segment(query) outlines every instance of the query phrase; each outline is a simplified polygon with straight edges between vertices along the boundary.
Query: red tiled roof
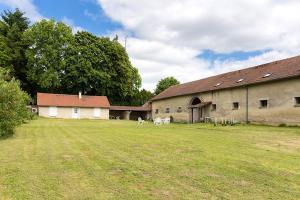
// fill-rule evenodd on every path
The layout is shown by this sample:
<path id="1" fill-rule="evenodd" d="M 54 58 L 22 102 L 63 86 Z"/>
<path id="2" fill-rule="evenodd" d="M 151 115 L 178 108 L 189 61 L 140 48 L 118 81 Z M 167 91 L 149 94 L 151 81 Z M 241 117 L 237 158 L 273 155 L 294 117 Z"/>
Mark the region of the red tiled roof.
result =
<path id="1" fill-rule="evenodd" d="M 109 108 L 110 104 L 106 96 L 90 96 L 82 95 L 82 96 L 81 100 L 78 95 L 55 94 L 46 93 L 38 93 L 37 96 L 37 105 L 40 106 L 48 106 L 69 107 L 92 107 Z"/>
<path id="2" fill-rule="evenodd" d="M 125 111 L 151 111 L 151 108 L 147 106 L 110 106 L 110 110 L 114 110 Z"/>
<path id="3" fill-rule="evenodd" d="M 242 86 L 265 82 L 294 77 L 300 77 L 300 56 L 290 58 L 286 59 L 265 64 L 253 67 L 231 72 L 226 73 L 210 77 L 195 81 L 177 85 L 170 87 L 151 99 L 153 101 L 173 97 L 199 93 L 208 91 L 217 90 Z M 269 76 L 266 74 L 270 74 Z"/>

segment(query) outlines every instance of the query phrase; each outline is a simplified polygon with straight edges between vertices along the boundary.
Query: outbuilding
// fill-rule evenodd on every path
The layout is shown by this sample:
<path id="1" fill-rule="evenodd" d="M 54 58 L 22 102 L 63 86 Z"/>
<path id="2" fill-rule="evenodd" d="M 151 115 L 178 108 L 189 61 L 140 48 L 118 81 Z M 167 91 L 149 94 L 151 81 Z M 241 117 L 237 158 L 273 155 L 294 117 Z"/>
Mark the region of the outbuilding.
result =
<path id="1" fill-rule="evenodd" d="M 38 110 L 39 116 L 45 117 L 56 118 L 62 118 L 85 119 L 83 118 L 92 119 L 109 119 L 109 112 L 110 104 L 106 96 L 92 96 L 82 95 L 81 92 L 77 95 L 58 94 L 42 93 L 37 93 L 37 100 Z"/>

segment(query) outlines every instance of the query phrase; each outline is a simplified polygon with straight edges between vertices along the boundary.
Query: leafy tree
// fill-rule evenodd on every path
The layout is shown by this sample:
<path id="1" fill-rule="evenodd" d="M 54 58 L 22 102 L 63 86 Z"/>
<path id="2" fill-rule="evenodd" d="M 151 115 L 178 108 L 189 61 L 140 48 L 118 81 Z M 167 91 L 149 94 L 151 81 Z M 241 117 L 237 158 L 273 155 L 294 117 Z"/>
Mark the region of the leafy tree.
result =
<path id="1" fill-rule="evenodd" d="M 130 105 L 139 106 L 143 105 L 148 101 L 154 96 L 153 93 L 145 89 L 141 89 L 143 90 L 138 91 L 134 96 L 130 102 Z"/>
<path id="2" fill-rule="evenodd" d="M 62 85 L 62 80 L 65 75 L 66 71 L 66 60 L 69 49 L 73 39 L 72 31 L 70 27 L 61 22 L 56 22 L 53 20 L 43 20 L 36 23 L 29 29 L 25 32 L 24 37 L 25 41 L 31 46 L 25 51 L 28 59 L 27 68 L 27 76 L 30 81 L 36 86 L 36 90 L 40 91 L 55 92 L 59 92 L 64 85 Z"/>
<path id="3" fill-rule="evenodd" d="M 15 80 L 15 79 L 10 77 L 8 71 L 4 70 L 5 69 L 0 69 L 0 137 L 8 135 L 13 133 L 15 127 L 20 124 L 29 117 L 29 113 L 26 107 L 29 101 L 29 96 L 25 92 L 21 90 L 19 81 Z"/>
<path id="4" fill-rule="evenodd" d="M 82 31 L 75 34 L 75 39 L 70 49 L 70 53 L 67 59 L 67 66 L 64 80 L 68 93 L 76 93 L 80 90 L 87 94 L 98 95 L 104 95 L 108 96 L 111 102 L 122 101 L 134 95 L 141 85 L 141 80 L 139 75 L 137 69 L 132 66 L 125 50 L 118 42 L 114 40 L 112 41 L 108 38 L 97 37 L 90 33 Z"/>
<path id="5" fill-rule="evenodd" d="M 11 50 L 7 45 L 6 39 L 2 36 L 0 34 L 0 50 L 1 48 L 0 55 L 0 68 L 4 68 L 8 69 L 13 70 L 11 63 L 12 59 L 11 54 Z"/>
<path id="6" fill-rule="evenodd" d="M 172 77 L 167 77 L 165 78 L 160 80 L 157 85 L 155 91 L 155 93 L 156 95 L 160 93 L 166 89 L 174 85 L 180 84 L 180 83 L 176 78 Z"/>
<path id="7" fill-rule="evenodd" d="M 104 67 L 105 71 L 109 74 L 110 78 L 110 82 L 107 82 L 106 87 L 105 85 L 106 94 L 112 102 L 117 101 L 125 101 L 128 97 L 132 97 L 139 89 L 141 86 L 141 78 L 138 72 L 137 68 L 132 66 L 127 53 L 122 45 L 117 41 L 110 41 L 109 38 L 100 38 L 101 47 L 106 57 L 103 62 Z"/>
<path id="8" fill-rule="evenodd" d="M 64 78 L 64 82 L 66 87 L 67 92 L 74 93 L 81 91 L 87 94 L 104 94 L 106 93 L 98 90 L 104 89 L 103 86 L 105 83 L 109 81 L 109 74 L 104 71 L 103 66 L 104 57 L 105 57 L 104 53 L 99 45 L 98 37 L 95 36 L 88 32 L 79 32 L 75 34 L 75 38 L 70 48 L 70 52 L 68 57 L 66 61 L 67 66 L 66 71 Z"/>
<path id="9" fill-rule="evenodd" d="M 1 51 L 0 60 L 1 58 L 0 67 L 6 67 L 10 68 L 11 72 L 15 77 L 21 81 L 21 86 L 28 91 L 30 88 L 26 76 L 26 66 L 27 60 L 25 54 L 26 49 L 28 48 L 28 44 L 24 43 L 23 36 L 24 32 L 28 29 L 29 25 L 29 21 L 19 9 L 17 9 L 13 12 L 9 11 L 5 11 L 1 14 L 0 27 L 0 45 Z"/>

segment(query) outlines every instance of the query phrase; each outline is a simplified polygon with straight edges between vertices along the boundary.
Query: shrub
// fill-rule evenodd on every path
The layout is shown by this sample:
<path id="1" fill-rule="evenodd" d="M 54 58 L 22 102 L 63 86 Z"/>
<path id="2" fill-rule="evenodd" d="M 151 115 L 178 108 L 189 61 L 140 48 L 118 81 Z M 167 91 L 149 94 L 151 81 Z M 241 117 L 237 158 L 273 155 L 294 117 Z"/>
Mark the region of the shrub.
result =
<path id="1" fill-rule="evenodd" d="M 287 124 L 283 123 L 279 124 L 279 127 L 287 127 Z"/>
<path id="2" fill-rule="evenodd" d="M 25 92 L 21 90 L 19 82 L 13 78 L 10 77 L 8 71 L 0 68 L 0 137 L 9 135 L 14 133 L 14 128 L 22 123 L 29 118 L 29 113 L 26 107 L 29 101 L 29 96 Z"/>

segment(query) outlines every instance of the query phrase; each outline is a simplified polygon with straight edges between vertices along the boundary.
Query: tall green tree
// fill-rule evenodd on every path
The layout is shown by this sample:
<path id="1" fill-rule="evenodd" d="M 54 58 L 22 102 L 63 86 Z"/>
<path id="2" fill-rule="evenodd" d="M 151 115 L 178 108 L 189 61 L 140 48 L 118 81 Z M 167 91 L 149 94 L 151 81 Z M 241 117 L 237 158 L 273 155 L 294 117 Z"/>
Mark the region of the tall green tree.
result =
<path id="1" fill-rule="evenodd" d="M 68 57 L 66 61 L 67 66 L 66 71 L 64 78 L 64 82 L 66 87 L 66 92 L 73 93 L 77 93 L 79 90 L 86 94 L 91 94 L 106 95 L 105 91 L 100 91 L 106 89 L 102 86 L 104 86 L 106 82 L 109 82 L 109 74 L 104 71 L 103 62 L 105 58 L 105 55 L 100 46 L 98 37 L 88 32 L 83 31 L 75 34 L 75 38 L 72 43 L 70 47 L 70 52 Z"/>
<path id="2" fill-rule="evenodd" d="M 90 33 L 83 31 L 75 34 L 75 39 L 72 44 L 69 56 L 67 60 L 67 64 L 64 82 L 69 93 L 76 93 L 80 90 L 87 94 L 98 95 L 107 95 L 112 103 L 122 101 L 134 95 L 136 91 L 140 88 L 141 80 L 137 69 L 132 66 L 125 50 L 118 42 L 118 41 L 103 37 L 98 37 Z"/>
<path id="3" fill-rule="evenodd" d="M 100 38 L 101 47 L 106 57 L 104 61 L 105 71 L 109 73 L 110 78 L 110 82 L 107 83 L 105 88 L 106 94 L 110 97 L 112 102 L 117 101 L 123 101 L 132 96 L 138 91 L 141 86 L 141 78 L 138 72 L 137 68 L 133 67 L 130 61 L 127 53 L 124 47 L 117 41 L 112 41 L 108 38 Z"/>
<path id="4" fill-rule="evenodd" d="M 73 38 L 72 31 L 70 27 L 61 22 L 56 22 L 53 20 L 42 20 L 34 24 L 26 31 L 24 35 L 24 39 L 30 46 L 26 51 L 26 55 L 28 59 L 27 68 L 26 74 L 28 78 L 35 87 L 37 91 L 55 92 L 59 92 L 65 87 L 62 83 L 66 72 L 66 60 L 68 56 L 69 49 L 72 43 Z"/>
<path id="5" fill-rule="evenodd" d="M 155 92 L 156 95 L 160 93 L 166 89 L 174 85 L 180 84 L 180 82 L 175 78 L 171 76 L 172 77 L 167 77 L 163 79 L 161 79 L 158 83 L 156 87 Z"/>
<path id="6" fill-rule="evenodd" d="M 27 80 L 26 75 L 26 68 L 27 60 L 25 54 L 26 49 L 28 48 L 28 44 L 23 40 L 23 36 L 24 32 L 28 29 L 29 25 L 29 21 L 19 9 L 17 9 L 13 12 L 9 11 L 5 11 L 1 14 L 0 27 L 0 38 L 1 56 L 0 60 L 4 56 L 4 61 L 1 61 L 1 67 L 6 67 L 10 68 L 11 73 L 18 79 L 20 80 L 22 88 L 26 89 L 27 91 L 30 90 L 30 86 Z M 3 54 L 3 52 L 9 53 L 8 56 Z"/>
<path id="7" fill-rule="evenodd" d="M 5 68 L 11 70 L 13 70 L 12 61 L 11 50 L 7 45 L 6 38 L 1 35 L 0 36 L 0 50 L 1 48 L 0 55 L 0 68 Z"/>

